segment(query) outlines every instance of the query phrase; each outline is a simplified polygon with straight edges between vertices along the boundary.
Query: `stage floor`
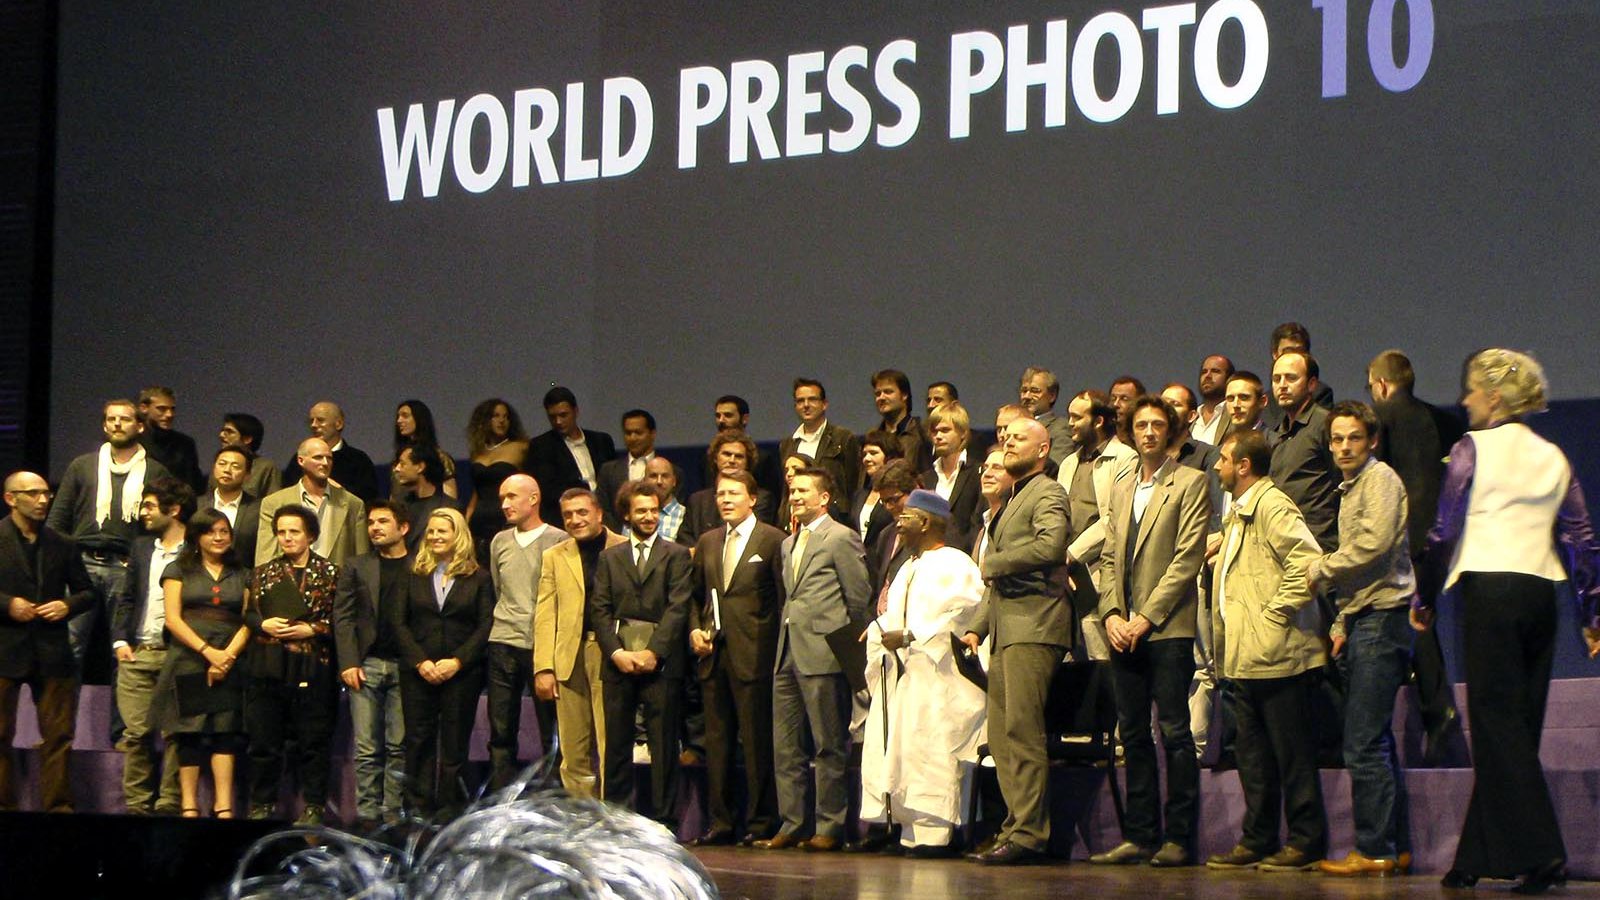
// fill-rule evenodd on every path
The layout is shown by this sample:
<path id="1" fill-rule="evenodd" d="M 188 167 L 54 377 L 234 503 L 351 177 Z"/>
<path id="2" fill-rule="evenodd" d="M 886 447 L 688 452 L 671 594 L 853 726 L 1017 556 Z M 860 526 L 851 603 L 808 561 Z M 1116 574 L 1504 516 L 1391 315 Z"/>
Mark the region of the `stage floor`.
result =
<path id="1" fill-rule="evenodd" d="M 694 850 L 714 878 L 724 898 L 746 897 L 752 900 L 812 900 L 816 898 L 858 898 L 862 900 L 966 900 L 1091 897 L 1095 900 L 1209 898 L 1217 900 L 1280 900 L 1284 898 L 1381 898 L 1504 895 L 1512 882 L 1481 882 L 1476 893 L 1443 890 L 1436 875 L 1388 879 L 1338 879 L 1315 874 L 1223 873 L 1199 867 L 1160 871 L 1145 867 L 1098 867 L 1082 861 L 1045 866 L 990 868 L 963 860 L 913 860 L 873 855 L 815 854 L 710 848 Z M 1600 882 L 1573 882 L 1551 895 L 1600 897 Z"/>

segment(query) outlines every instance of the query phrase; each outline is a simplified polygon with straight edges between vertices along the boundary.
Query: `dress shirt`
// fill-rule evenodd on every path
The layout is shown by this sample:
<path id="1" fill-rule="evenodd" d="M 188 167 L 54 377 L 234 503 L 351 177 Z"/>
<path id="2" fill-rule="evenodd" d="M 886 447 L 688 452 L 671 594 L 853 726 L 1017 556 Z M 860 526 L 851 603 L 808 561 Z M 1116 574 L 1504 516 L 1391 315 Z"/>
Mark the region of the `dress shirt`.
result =
<path id="1" fill-rule="evenodd" d="M 517 530 L 513 532 L 513 537 L 521 548 L 525 549 L 539 539 L 549 527 L 548 523 L 540 523 L 537 527 L 527 530 Z"/>
<path id="2" fill-rule="evenodd" d="M 326 543 L 331 537 L 326 526 L 325 514 L 327 494 L 325 492 L 320 499 L 314 498 L 306 489 L 302 480 L 299 491 L 301 504 L 310 509 L 316 514 L 319 526 L 317 539 L 312 543 L 312 550 L 325 558 L 328 554 Z"/>
<path id="3" fill-rule="evenodd" d="M 213 510 L 223 514 L 228 520 L 231 527 L 237 528 L 236 518 L 242 501 L 243 493 L 241 492 L 233 502 L 225 502 L 222 498 L 220 491 L 213 491 Z"/>
<path id="4" fill-rule="evenodd" d="M 1156 474 L 1146 478 L 1142 478 L 1136 482 L 1132 500 L 1132 520 L 1136 527 L 1141 521 L 1153 493 L 1156 477 L 1169 465 L 1175 464 L 1168 460 L 1158 469 Z M 1142 463 L 1137 471 L 1142 475 L 1143 469 Z"/>
<path id="5" fill-rule="evenodd" d="M 165 619 L 164 614 L 164 588 L 161 582 L 162 575 L 170 564 L 177 560 L 185 544 L 181 541 L 168 551 L 158 538 L 155 544 L 150 563 L 145 587 L 146 597 L 142 619 L 136 632 L 142 646 L 160 646 L 164 644 L 163 635 Z M 113 642 L 113 649 L 128 645 L 123 641 Z"/>
<path id="6" fill-rule="evenodd" d="M 659 531 L 641 540 L 630 539 L 633 545 L 633 557 L 636 567 L 642 570 L 644 565 L 648 560 L 650 552 L 659 533 Z"/>
<path id="7" fill-rule="evenodd" d="M 757 519 L 753 513 L 737 525 L 728 526 L 728 530 L 725 540 L 725 560 L 731 544 L 732 559 L 736 561 L 742 558 L 746 545 L 753 532 Z M 723 571 L 723 577 L 725 585 L 731 575 L 731 571 Z"/>
<path id="8" fill-rule="evenodd" d="M 1214 414 L 1209 422 L 1206 421 L 1203 406 L 1197 410 L 1197 415 L 1190 427 L 1190 435 L 1196 440 L 1216 446 L 1218 436 L 1224 428 L 1229 419 L 1223 404 L 1219 403 L 1215 409 Z"/>
<path id="9" fill-rule="evenodd" d="M 792 436 L 797 442 L 795 452 L 802 453 L 809 457 L 815 462 L 817 458 L 821 438 L 827 428 L 827 421 L 825 417 L 819 424 L 815 432 L 808 434 L 803 423 L 795 431 Z"/>
<path id="10" fill-rule="evenodd" d="M 595 464 L 586 443 L 586 438 L 580 430 L 580 437 L 576 440 L 562 437 L 575 461 L 581 476 L 591 491 L 597 487 Z"/>
<path id="11" fill-rule="evenodd" d="M 943 499 L 949 500 L 953 492 L 954 484 L 967 460 L 967 451 L 963 447 L 959 454 L 954 472 L 947 478 L 943 470 L 940 459 L 935 460 L 933 468 L 936 478 L 936 482 L 933 488 Z"/>
<path id="12" fill-rule="evenodd" d="M 431 577 L 438 608 L 442 610 L 451 585 L 454 579 L 447 575 L 447 564 L 441 562 L 435 569 Z"/>
<path id="13" fill-rule="evenodd" d="M 632 481 L 641 480 L 647 476 L 647 464 L 656 457 L 655 451 L 651 451 L 640 457 L 629 456 L 628 463 L 628 479 Z"/>

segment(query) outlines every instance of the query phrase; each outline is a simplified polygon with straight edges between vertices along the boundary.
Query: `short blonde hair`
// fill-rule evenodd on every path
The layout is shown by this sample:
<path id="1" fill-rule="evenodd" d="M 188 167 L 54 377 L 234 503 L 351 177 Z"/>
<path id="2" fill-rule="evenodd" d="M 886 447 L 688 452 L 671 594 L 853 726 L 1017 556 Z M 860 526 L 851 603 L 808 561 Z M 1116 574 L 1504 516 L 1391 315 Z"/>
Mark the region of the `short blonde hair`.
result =
<path id="1" fill-rule="evenodd" d="M 1532 356 L 1519 351 L 1501 348 L 1490 348 L 1478 352 L 1469 359 L 1466 371 L 1468 385 L 1499 393 L 1502 408 L 1507 414 L 1518 417 L 1546 411 L 1548 384 L 1541 365 Z"/>
<path id="2" fill-rule="evenodd" d="M 471 575 L 478 570 L 472 537 L 463 515 L 453 508 L 439 508 L 430 513 L 427 521 L 440 518 L 448 519 L 455 528 L 455 536 L 451 549 L 451 557 L 445 573 L 452 578 Z M 412 571 L 421 575 L 432 574 L 439 564 L 425 538 L 419 547 Z"/>
<path id="3" fill-rule="evenodd" d="M 927 425 L 931 432 L 933 426 L 943 423 L 950 423 L 965 439 L 970 433 L 970 416 L 964 406 L 957 401 L 953 400 L 936 407 L 927 413 Z"/>

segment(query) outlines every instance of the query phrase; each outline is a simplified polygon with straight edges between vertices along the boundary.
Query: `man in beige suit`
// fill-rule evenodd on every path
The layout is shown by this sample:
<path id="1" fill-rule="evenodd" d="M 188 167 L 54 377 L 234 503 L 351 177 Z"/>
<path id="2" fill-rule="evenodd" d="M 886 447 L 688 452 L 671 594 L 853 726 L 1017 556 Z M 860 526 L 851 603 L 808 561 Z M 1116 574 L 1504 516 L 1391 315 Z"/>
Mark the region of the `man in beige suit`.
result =
<path id="1" fill-rule="evenodd" d="M 592 592 L 597 559 L 601 550 L 627 540 L 604 527 L 598 498 L 586 488 L 572 488 L 563 493 L 559 503 L 564 529 L 572 537 L 543 552 L 534 620 L 533 647 L 534 688 L 538 699 L 556 702 L 557 731 L 561 744 L 561 776 L 564 787 L 574 795 L 592 798 L 601 797 L 594 759 L 604 757 L 605 735 L 601 683 L 601 650 L 587 618 L 587 599 Z"/>
<path id="2" fill-rule="evenodd" d="M 297 451 L 297 464 L 301 474 L 297 481 L 267 496 L 260 502 L 255 559 L 265 562 L 278 554 L 278 546 L 272 522 L 277 509 L 287 505 L 302 505 L 316 513 L 321 533 L 311 549 L 338 566 L 343 566 L 347 559 L 369 551 L 364 501 L 329 479 L 334 459 L 328 444 L 320 438 L 312 437 L 301 442 Z"/>
<path id="3" fill-rule="evenodd" d="M 1306 573 L 1321 551 L 1298 508 L 1268 477 L 1272 455 L 1263 433 L 1245 430 L 1225 437 L 1217 467 L 1224 488 L 1236 499 L 1224 522 L 1222 547 L 1217 564 L 1213 623 L 1219 673 L 1234 684 L 1228 699 L 1237 725 L 1236 754 L 1246 808 L 1240 841 L 1231 851 L 1210 857 L 1207 867 L 1223 869 L 1259 868 L 1265 871 L 1302 871 L 1314 867 L 1327 852 L 1327 825 L 1315 756 L 1312 698 L 1318 669 L 1328 664 L 1324 639 L 1328 626 L 1311 596 Z M 1280 807 L 1288 821 L 1288 839 L 1279 850 Z"/>
<path id="4" fill-rule="evenodd" d="M 1179 463 L 1168 452 L 1184 438 L 1183 423 L 1171 402 L 1148 393 L 1133 400 L 1124 414 L 1124 428 L 1140 459 L 1133 476 L 1118 482 L 1110 496 L 1100 574 L 1100 616 L 1107 633 L 1118 718 L 1125 751 L 1127 792 L 1123 843 L 1090 859 L 1094 864 L 1188 865 L 1197 823 L 1199 774 L 1186 696 L 1194 670 L 1193 647 L 1197 626 L 1198 574 L 1203 563 L 1211 506 L 1206 475 Z M 1149 719 L 1153 700 L 1156 706 L 1168 773 L 1164 829 L 1158 797 L 1159 775 Z"/>
<path id="5" fill-rule="evenodd" d="M 1062 459 L 1056 478 L 1067 493 L 1070 536 L 1066 556 L 1068 564 L 1079 562 L 1087 567 L 1096 584 L 1105 540 L 1105 521 L 1114 486 L 1131 473 L 1137 460 L 1135 452 L 1117 437 L 1117 415 L 1108 395 L 1096 390 L 1086 390 L 1075 396 L 1068 405 L 1067 419 L 1077 449 Z M 1079 609 L 1079 614 L 1088 615 L 1094 611 Z"/>
<path id="6" fill-rule="evenodd" d="M 976 617 L 977 626 L 962 639 L 975 652 L 983 637 L 991 638 L 988 693 L 989 741 L 1001 790 L 1009 810 L 991 849 L 973 858 L 987 865 L 1015 865 L 1045 861 L 1050 830 L 1045 708 L 1050 682 L 1072 639 L 1073 615 L 1066 594 L 1067 497 L 1063 487 L 1043 473 L 1051 445 L 1047 429 L 1036 420 L 1019 418 L 1007 425 L 1003 438 L 1005 466 L 1015 480 L 1011 497 L 991 527 L 990 543 L 980 566 L 987 587 Z"/>

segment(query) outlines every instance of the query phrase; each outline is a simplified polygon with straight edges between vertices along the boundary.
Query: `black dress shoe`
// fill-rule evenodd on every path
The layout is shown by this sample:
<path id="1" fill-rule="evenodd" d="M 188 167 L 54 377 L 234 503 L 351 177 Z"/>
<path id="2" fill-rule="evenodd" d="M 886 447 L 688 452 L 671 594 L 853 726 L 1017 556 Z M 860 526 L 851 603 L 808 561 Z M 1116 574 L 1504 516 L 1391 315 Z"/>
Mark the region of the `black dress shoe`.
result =
<path id="1" fill-rule="evenodd" d="M 1528 895 L 1544 894 L 1550 887 L 1565 883 L 1567 879 L 1565 863 L 1564 859 L 1554 859 L 1528 873 L 1511 889 L 1513 893 Z"/>
<path id="2" fill-rule="evenodd" d="M 918 859 L 939 859 L 950 858 L 956 855 L 958 851 L 954 844 L 941 846 L 935 845 L 919 845 L 903 848 L 903 853 L 907 858 Z"/>
<path id="3" fill-rule="evenodd" d="M 993 850 L 999 844 L 998 835 L 993 835 L 979 842 L 966 854 L 966 858 L 975 861 L 980 857 Z"/>
<path id="4" fill-rule="evenodd" d="M 732 829 L 714 829 L 689 842 L 689 846 L 699 847 L 712 846 L 725 846 L 734 844 L 735 838 Z"/>
<path id="5" fill-rule="evenodd" d="M 983 865 L 1002 866 L 1041 864 L 1049 861 L 1049 857 L 1043 852 L 1029 848 L 1014 842 L 1008 841 L 979 857 L 978 862 Z"/>
<path id="6" fill-rule="evenodd" d="M 892 838 L 888 830 L 879 831 L 874 829 L 860 839 L 844 844 L 843 851 L 847 853 L 870 853 L 879 852 L 891 844 Z"/>
<path id="7" fill-rule="evenodd" d="M 1442 887 L 1454 889 L 1464 889 L 1474 887 L 1478 880 L 1478 876 L 1468 874 L 1458 869 L 1453 868 L 1444 875 L 1440 882 Z"/>

